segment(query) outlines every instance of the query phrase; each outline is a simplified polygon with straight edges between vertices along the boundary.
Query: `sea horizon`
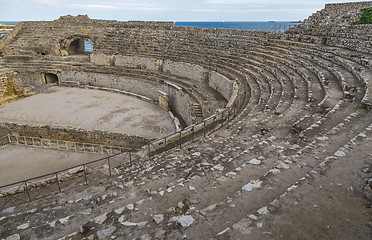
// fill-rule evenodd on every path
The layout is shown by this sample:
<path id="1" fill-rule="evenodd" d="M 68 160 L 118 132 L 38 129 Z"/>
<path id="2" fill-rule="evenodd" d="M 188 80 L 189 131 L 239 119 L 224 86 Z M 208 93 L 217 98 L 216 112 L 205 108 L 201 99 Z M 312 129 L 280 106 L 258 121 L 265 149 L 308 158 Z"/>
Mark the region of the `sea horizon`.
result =
<path id="1" fill-rule="evenodd" d="M 231 29 L 244 30 L 265 31 L 269 31 L 282 32 L 302 22 L 298 21 L 279 21 L 269 20 L 267 21 L 178 21 L 174 22 L 175 26 L 186 27 L 210 28 L 216 28 Z M 1 21 L 0 19 L 0 23 L 11 24 L 17 24 L 21 21 Z"/>

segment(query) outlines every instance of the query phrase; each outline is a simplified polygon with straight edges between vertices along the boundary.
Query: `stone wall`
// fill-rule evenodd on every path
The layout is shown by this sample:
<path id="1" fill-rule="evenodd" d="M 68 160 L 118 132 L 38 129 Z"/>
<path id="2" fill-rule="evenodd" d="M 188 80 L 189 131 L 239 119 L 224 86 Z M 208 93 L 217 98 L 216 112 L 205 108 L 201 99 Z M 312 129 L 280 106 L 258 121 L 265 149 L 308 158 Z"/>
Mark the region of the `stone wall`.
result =
<path id="1" fill-rule="evenodd" d="M 0 123 L 0 136 L 4 136 L 8 134 L 18 136 L 26 136 L 40 138 L 59 140 L 79 142 L 96 144 L 112 146 L 118 146 L 130 149 L 138 149 L 150 141 L 142 137 L 134 136 L 128 136 L 124 134 L 107 132 L 108 131 L 90 131 L 82 129 L 74 128 L 67 128 L 63 127 L 46 125 L 47 126 L 33 125 L 24 125 L 13 123 Z"/>
<path id="2" fill-rule="evenodd" d="M 167 92 L 168 92 L 169 104 L 170 109 L 179 115 L 185 123 L 186 125 L 190 125 L 194 123 L 195 123 L 195 118 L 193 113 L 192 102 L 187 95 L 183 91 L 179 91 L 171 87 L 168 87 Z"/>
<path id="3" fill-rule="evenodd" d="M 160 81 L 148 81 L 144 79 L 138 79 L 115 75 L 99 73 L 81 72 L 63 72 L 57 75 L 61 82 L 78 82 L 82 85 L 86 85 L 110 88 L 129 92 L 144 96 L 151 99 L 156 103 L 158 100 L 160 90 L 167 93 L 169 97 L 169 105 L 171 110 L 183 118 L 186 124 L 192 124 L 192 102 L 187 94 L 183 93 L 182 90 L 178 91 Z"/>
<path id="4" fill-rule="evenodd" d="M 130 68 L 146 69 L 151 70 L 159 70 L 159 69 L 162 64 L 162 60 L 161 60 L 154 58 L 141 57 L 133 56 L 128 56 L 116 55 L 115 58 L 115 65 L 118 66 L 122 66 Z M 91 63 L 95 64 L 94 62 Z"/>
<path id="5" fill-rule="evenodd" d="M 162 90 L 160 82 L 153 81 L 153 82 L 142 79 L 136 79 L 123 76 L 114 75 L 110 74 L 97 73 L 87 72 L 70 72 L 66 71 L 58 74 L 58 76 L 61 82 L 69 81 L 73 81 L 78 82 L 82 85 L 88 85 L 93 86 L 104 87 L 126 91 L 138 94 L 154 100 L 158 99 L 159 92 L 157 91 Z"/>
<path id="6" fill-rule="evenodd" d="M 232 89 L 233 81 L 222 75 L 214 71 L 211 71 L 201 66 L 194 64 L 182 62 L 176 62 L 168 60 L 164 60 L 153 58 L 131 56 L 115 55 L 111 56 L 103 54 L 92 54 L 90 57 L 90 63 L 97 65 L 110 65 L 121 66 L 129 68 L 145 69 L 153 71 L 161 71 L 173 75 L 180 77 L 198 81 L 206 84 L 214 89 L 218 92 L 228 101 L 232 93 Z M 139 94 L 139 92 L 134 92 Z"/>
<path id="7" fill-rule="evenodd" d="M 181 77 L 188 78 L 199 81 L 205 81 L 208 73 L 203 67 L 193 64 L 181 62 L 177 62 L 166 60 L 163 63 L 162 67 L 163 71 L 173 75 L 176 75 Z"/>
<path id="8" fill-rule="evenodd" d="M 158 59 L 154 58 L 131 56 L 116 55 L 96 54 L 90 54 L 90 62 L 95 65 L 108 66 L 112 66 L 141 69 L 152 71 L 158 71 L 177 78 L 190 87 L 196 84 L 200 86 L 212 88 L 222 95 L 228 102 L 233 90 L 233 81 L 219 73 L 210 70 L 198 65 L 189 63 Z M 125 82 L 125 87 L 111 84 L 116 81 L 107 81 L 98 85 L 102 87 L 106 86 L 112 88 L 116 88 L 145 96 L 154 100 L 156 100 L 157 91 L 161 89 L 171 95 L 169 85 L 166 84 L 167 88 L 157 86 L 153 86 L 153 89 L 148 91 L 139 81 L 147 82 L 143 78 L 134 83 Z M 182 99 L 188 99 L 188 102 L 182 105 L 180 101 L 176 104 L 170 102 L 171 109 L 184 119 L 185 123 L 195 122 L 195 115 L 190 108 L 191 108 L 193 96 L 185 89 L 183 89 Z M 205 101 L 194 99 L 199 105 L 204 105 L 208 102 L 204 112 L 206 117 L 215 112 L 219 108 L 221 108 L 221 103 L 212 101 Z M 89 84 L 97 87 L 95 78 L 89 77 Z M 72 81 L 77 76 L 72 76 L 66 81 Z M 162 79 L 156 84 L 164 85 Z M 175 95 L 169 99 L 175 99 Z M 88 80 L 83 83 L 87 84 Z"/>
<path id="9" fill-rule="evenodd" d="M 217 91 L 221 93 L 224 97 L 225 99 L 229 100 L 232 95 L 233 91 L 233 81 L 230 80 L 226 77 L 216 72 L 212 71 L 211 70 L 209 77 L 209 85 Z"/>

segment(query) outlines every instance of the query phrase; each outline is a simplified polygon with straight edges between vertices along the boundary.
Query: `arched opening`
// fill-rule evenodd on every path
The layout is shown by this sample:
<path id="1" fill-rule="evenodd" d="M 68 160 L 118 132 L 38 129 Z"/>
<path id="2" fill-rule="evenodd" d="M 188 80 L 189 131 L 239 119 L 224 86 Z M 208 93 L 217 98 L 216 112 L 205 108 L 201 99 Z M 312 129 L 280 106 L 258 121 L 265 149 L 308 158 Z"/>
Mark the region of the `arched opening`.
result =
<path id="1" fill-rule="evenodd" d="M 71 55 L 86 54 L 90 54 L 94 49 L 94 47 L 91 40 L 88 38 L 76 38 L 78 39 L 65 40 L 61 43 L 66 46 L 61 49 L 65 51 L 65 54 L 61 54 L 64 56 Z"/>
<path id="2" fill-rule="evenodd" d="M 67 50 L 68 54 L 68 55 L 72 55 L 81 54 L 85 53 L 85 46 L 84 39 L 77 39 L 73 41 L 72 41 L 69 46 Z"/>
<path id="3" fill-rule="evenodd" d="M 58 83 L 58 76 L 55 74 L 50 73 L 46 73 L 45 75 L 44 73 L 44 79 L 46 84 Z"/>
<path id="4" fill-rule="evenodd" d="M 9 34 L 6 33 L 0 33 L 0 39 L 4 38 Z"/>

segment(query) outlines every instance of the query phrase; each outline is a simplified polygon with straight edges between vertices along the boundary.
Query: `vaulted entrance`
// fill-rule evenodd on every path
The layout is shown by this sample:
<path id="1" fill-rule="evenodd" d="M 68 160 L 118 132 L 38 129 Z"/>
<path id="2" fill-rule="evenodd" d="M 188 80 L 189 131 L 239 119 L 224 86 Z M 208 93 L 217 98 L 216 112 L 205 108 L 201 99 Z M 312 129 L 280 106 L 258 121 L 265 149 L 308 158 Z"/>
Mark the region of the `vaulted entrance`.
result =
<path id="1" fill-rule="evenodd" d="M 93 44 L 87 39 L 82 38 L 78 38 L 71 41 L 66 50 L 68 54 L 69 55 L 73 55 L 89 53 L 93 51 Z"/>
<path id="2" fill-rule="evenodd" d="M 58 83 L 58 76 L 55 74 L 50 73 L 46 73 L 45 75 L 44 73 L 44 79 L 46 84 L 54 83 Z"/>

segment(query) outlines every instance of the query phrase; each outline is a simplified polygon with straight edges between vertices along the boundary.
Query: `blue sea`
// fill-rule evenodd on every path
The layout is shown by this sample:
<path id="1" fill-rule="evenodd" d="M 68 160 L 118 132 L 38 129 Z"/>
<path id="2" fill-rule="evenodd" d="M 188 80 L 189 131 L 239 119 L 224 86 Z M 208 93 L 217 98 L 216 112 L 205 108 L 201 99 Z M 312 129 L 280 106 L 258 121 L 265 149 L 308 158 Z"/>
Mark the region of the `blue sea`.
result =
<path id="1" fill-rule="evenodd" d="M 248 21 L 250 22 L 176 22 L 175 25 L 178 26 L 186 26 L 204 28 L 218 28 L 233 29 L 246 30 L 267 31 L 282 32 L 294 26 L 299 24 L 299 22 L 295 22 L 283 21 L 278 22 L 274 21 L 258 22 Z"/>
<path id="2" fill-rule="evenodd" d="M 18 21 L 0 21 L 0 23 L 13 24 L 17 24 L 20 22 Z"/>

